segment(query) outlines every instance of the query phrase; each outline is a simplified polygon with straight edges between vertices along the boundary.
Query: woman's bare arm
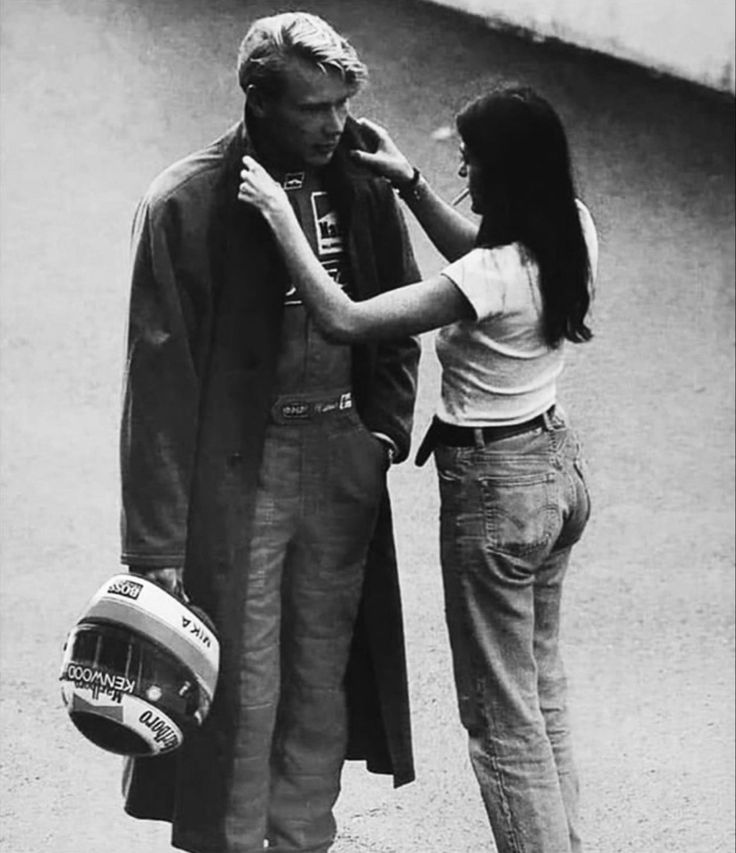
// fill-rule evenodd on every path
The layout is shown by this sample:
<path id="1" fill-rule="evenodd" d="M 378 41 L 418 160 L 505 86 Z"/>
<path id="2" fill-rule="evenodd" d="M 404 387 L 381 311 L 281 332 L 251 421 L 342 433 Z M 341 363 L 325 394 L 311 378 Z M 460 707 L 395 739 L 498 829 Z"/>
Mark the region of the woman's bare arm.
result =
<path id="1" fill-rule="evenodd" d="M 474 246 L 479 227 L 435 193 L 424 178 L 420 176 L 418 182 L 409 190 L 400 194 L 438 251 L 449 261 L 453 261 L 467 254 Z M 368 119 L 361 119 L 359 123 L 376 145 L 375 152 L 355 151 L 351 154 L 354 159 L 399 187 L 409 185 L 414 177 L 414 167 L 395 144 L 386 130 Z"/>
<path id="2" fill-rule="evenodd" d="M 372 339 L 388 339 L 409 334 L 416 334 L 446 325 L 457 320 L 474 316 L 470 305 L 456 286 L 443 275 L 385 292 L 368 300 L 353 302 L 326 272 L 314 254 L 298 222 L 284 191 L 255 160 L 245 156 L 239 192 L 240 199 L 256 206 L 270 225 L 279 244 L 291 278 L 319 327 L 333 339 L 348 342 Z"/>

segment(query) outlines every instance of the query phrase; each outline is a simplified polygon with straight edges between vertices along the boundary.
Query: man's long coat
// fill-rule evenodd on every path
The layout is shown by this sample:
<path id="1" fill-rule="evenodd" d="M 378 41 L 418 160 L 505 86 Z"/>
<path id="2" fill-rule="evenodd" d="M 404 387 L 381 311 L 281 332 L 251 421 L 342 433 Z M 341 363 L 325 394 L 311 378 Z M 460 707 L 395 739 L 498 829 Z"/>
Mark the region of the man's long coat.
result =
<path id="1" fill-rule="evenodd" d="M 241 160 L 249 145 L 242 123 L 210 147 L 168 168 L 154 183 L 136 213 L 133 238 L 133 272 L 121 442 L 123 563 L 146 568 L 185 565 L 185 586 L 194 603 L 204 608 L 216 622 L 222 648 L 220 679 L 212 711 L 205 724 L 173 756 L 130 761 L 125 773 L 125 811 L 137 817 L 171 820 L 174 846 L 203 853 L 221 848 L 231 770 L 232 740 L 239 716 L 238 690 L 243 582 L 247 570 L 253 502 L 278 353 L 286 273 L 269 228 L 258 212 L 236 200 Z M 365 760 L 370 771 L 393 774 L 396 786 L 414 779 L 401 609 L 389 501 L 386 491 L 367 563 L 364 592 L 346 680 L 350 721 L 349 758 Z M 328 188 L 335 201 L 345 230 L 357 299 L 420 278 L 391 186 L 354 166 L 346 149 L 357 144 L 357 131 L 351 123 L 327 173 Z M 353 396 L 366 428 L 389 435 L 398 445 L 400 459 L 408 455 L 419 350 L 416 340 L 409 338 L 353 349 Z"/>

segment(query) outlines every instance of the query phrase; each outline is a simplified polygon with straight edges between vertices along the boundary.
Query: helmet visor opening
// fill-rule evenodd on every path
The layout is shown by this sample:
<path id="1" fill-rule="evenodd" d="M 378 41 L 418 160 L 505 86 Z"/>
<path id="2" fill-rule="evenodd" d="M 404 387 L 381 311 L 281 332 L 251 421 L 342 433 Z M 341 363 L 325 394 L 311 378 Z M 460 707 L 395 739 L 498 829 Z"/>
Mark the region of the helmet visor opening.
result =
<path id="1" fill-rule="evenodd" d="M 204 717 L 209 709 L 209 701 L 193 673 L 161 645 L 128 629 L 105 623 L 81 623 L 69 638 L 66 660 L 78 667 L 86 667 L 93 671 L 122 676 L 132 687 L 131 692 L 163 708 L 177 717 L 184 724 L 192 722 L 195 717 Z M 68 665 L 64 670 L 67 678 L 71 670 Z"/>

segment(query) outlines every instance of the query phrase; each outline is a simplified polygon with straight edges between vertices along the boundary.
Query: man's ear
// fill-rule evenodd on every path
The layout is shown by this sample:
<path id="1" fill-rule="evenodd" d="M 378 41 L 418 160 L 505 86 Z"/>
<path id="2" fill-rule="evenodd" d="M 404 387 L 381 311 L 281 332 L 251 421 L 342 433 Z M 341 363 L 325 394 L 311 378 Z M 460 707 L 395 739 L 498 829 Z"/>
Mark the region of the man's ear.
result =
<path id="1" fill-rule="evenodd" d="M 251 84 L 246 88 L 246 102 L 249 109 L 256 118 L 263 118 L 266 110 L 265 100 L 262 94 L 255 85 Z"/>

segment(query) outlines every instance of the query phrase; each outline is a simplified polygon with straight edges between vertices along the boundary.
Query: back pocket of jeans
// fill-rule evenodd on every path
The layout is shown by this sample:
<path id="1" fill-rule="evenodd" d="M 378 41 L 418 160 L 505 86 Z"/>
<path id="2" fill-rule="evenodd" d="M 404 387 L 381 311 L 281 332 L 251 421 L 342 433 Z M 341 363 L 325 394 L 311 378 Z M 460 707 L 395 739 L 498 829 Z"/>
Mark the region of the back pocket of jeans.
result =
<path id="1" fill-rule="evenodd" d="M 537 480 L 526 482 L 506 482 L 490 478 L 480 480 L 487 543 L 493 551 L 519 557 L 547 549 L 552 542 L 558 522 L 559 510 L 551 499 L 551 486 L 547 480 Z"/>

